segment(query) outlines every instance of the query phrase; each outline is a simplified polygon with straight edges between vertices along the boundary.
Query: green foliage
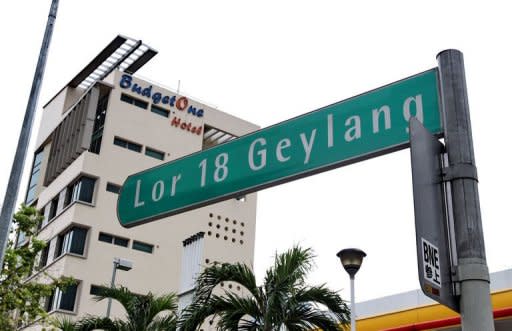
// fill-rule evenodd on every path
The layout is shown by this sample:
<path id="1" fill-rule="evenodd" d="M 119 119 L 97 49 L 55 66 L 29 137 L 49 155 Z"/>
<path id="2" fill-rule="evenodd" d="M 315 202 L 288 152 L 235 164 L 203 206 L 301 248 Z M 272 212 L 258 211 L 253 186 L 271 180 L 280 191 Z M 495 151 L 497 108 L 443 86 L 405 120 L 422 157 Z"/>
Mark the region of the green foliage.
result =
<path id="1" fill-rule="evenodd" d="M 77 323 L 69 318 L 67 317 L 60 317 L 62 318 L 57 318 L 52 320 L 50 324 L 56 328 L 57 328 L 62 331 L 75 331 L 76 329 Z M 56 329 L 50 329 L 53 331 Z"/>
<path id="2" fill-rule="evenodd" d="M 192 304 L 187 307 L 183 313 L 179 323 L 182 331 L 196 331 L 208 317 L 216 318 L 218 329 L 232 331 L 245 330 L 258 331 L 283 330 L 298 331 L 318 328 L 323 330 L 332 331 L 342 330 L 349 322 L 349 310 L 346 304 L 336 292 L 328 289 L 325 285 L 315 286 L 307 286 L 305 277 L 312 268 L 314 258 L 311 249 L 303 249 L 299 247 L 294 247 L 284 253 L 276 255 L 274 265 L 268 269 L 262 286 L 257 286 L 254 274 L 248 266 L 239 263 L 235 264 L 223 264 L 215 265 L 204 270 L 198 278 L 196 293 Z M 233 292 L 225 291 L 219 295 L 214 294 L 214 289 L 220 284 L 229 281 L 233 281 L 245 287 L 250 295 L 239 295 Z"/>
<path id="3" fill-rule="evenodd" d="M 15 330 L 18 324 L 22 323 L 29 323 L 38 318 L 44 319 L 47 315 L 41 304 L 44 298 L 49 296 L 57 287 L 63 290 L 68 286 L 74 283 L 74 279 L 67 277 L 63 277 L 58 279 L 54 278 L 49 275 L 45 275 L 49 281 L 45 284 L 37 283 L 35 280 L 26 280 L 32 273 L 37 255 L 44 249 L 46 243 L 35 238 L 36 231 L 43 218 L 34 207 L 22 205 L 17 213 L 15 214 L 13 223 L 18 231 L 23 232 L 28 239 L 27 243 L 16 248 L 13 241 L 9 240 L 4 259 L 4 264 L 0 274 L 0 330 L 6 331 L 11 330 Z"/>
<path id="4" fill-rule="evenodd" d="M 102 289 L 101 295 L 95 297 L 98 301 L 110 298 L 119 302 L 124 308 L 126 312 L 126 318 L 122 320 L 104 317 L 88 316 L 77 322 L 75 329 L 81 331 L 89 331 L 99 329 L 111 331 L 175 331 L 177 323 L 177 297 L 173 294 L 169 294 L 160 296 L 156 296 L 151 293 L 144 295 L 134 294 L 124 287 L 112 288 L 106 287 Z"/>

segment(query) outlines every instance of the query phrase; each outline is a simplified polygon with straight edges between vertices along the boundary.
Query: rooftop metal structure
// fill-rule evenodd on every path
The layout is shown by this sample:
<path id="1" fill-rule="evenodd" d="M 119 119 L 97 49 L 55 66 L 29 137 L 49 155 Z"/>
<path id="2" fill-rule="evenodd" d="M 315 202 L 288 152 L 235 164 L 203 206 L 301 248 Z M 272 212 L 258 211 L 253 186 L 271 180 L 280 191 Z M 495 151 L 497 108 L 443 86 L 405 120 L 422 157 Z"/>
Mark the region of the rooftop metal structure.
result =
<path id="1" fill-rule="evenodd" d="M 238 138 L 237 137 L 221 130 L 205 125 L 203 143 L 204 147 L 210 147 L 230 141 L 236 138 Z"/>
<path id="2" fill-rule="evenodd" d="M 102 79 L 117 68 L 122 71 L 133 74 L 153 57 L 157 54 L 157 51 L 149 47 L 140 40 L 118 35 L 81 71 L 68 83 L 68 86 L 86 89 L 92 85 L 97 81 Z"/>

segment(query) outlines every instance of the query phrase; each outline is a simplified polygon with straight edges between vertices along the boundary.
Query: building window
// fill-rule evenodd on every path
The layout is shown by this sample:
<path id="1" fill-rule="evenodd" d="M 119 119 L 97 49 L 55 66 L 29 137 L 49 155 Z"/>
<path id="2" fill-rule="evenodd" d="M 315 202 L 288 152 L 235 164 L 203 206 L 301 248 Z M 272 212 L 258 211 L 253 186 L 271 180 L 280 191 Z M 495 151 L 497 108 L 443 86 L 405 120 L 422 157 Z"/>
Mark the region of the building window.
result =
<path id="1" fill-rule="evenodd" d="M 40 224 L 40 229 L 44 227 L 48 224 L 50 220 L 49 218 L 51 203 L 49 203 L 45 205 L 43 209 L 43 214 L 44 216 L 42 221 Z"/>
<path id="2" fill-rule="evenodd" d="M 73 185 L 75 184 L 72 184 L 67 187 L 66 192 L 64 203 L 64 207 L 68 206 L 72 201 L 73 203 Z"/>
<path id="3" fill-rule="evenodd" d="M 104 286 L 91 285 L 89 294 L 90 293 L 92 295 L 98 296 L 102 295 L 103 291 L 107 288 Z"/>
<path id="4" fill-rule="evenodd" d="M 115 193 L 118 194 L 120 192 L 121 188 L 121 186 L 108 182 L 106 186 L 106 190 L 109 192 Z"/>
<path id="5" fill-rule="evenodd" d="M 93 129 L 89 151 L 96 154 L 100 154 L 101 144 L 106 115 L 108 103 L 110 93 L 106 93 L 108 94 L 102 96 L 99 100 L 97 105 L 95 117 Z"/>
<path id="6" fill-rule="evenodd" d="M 152 253 L 153 251 L 154 246 L 153 245 L 144 243 L 137 241 L 134 240 L 132 245 L 132 249 L 137 250 L 148 253 Z"/>
<path id="7" fill-rule="evenodd" d="M 47 242 L 46 245 L 41 252 L 41 254 L 38 266 L 40 267 L 38 268 L 42 268 L 46 266 L 48 261 L 50 246 L 50 242 Z"/>
<path id="8" fill-rule="evenodd" d="M 41 173 L 41 166 L 43 158 L 43 150 L 41 150 L 41 151 L 35 154 L 32 169 L 31 176 L 30 178 L 26 196 L 25 203 L 28 204 L 32 203 L 35 199 L 36 195 L 37 186 Z"/>
<path id="9" fill-rule="evenodd" d="M 45 212 L 44 210 L 44 206 L 43 209 L 38 211 L 39 214 L 42 215 L 43 215 L 43 219 L 37 224 L 37 230 L 40 230 L 42 228 L 45 221 L 44 212 Z"/>
<path id="10" fill-rule="evenodd" d="M 55 217 L 57 213 L 58 201 L 58 196 L 57 196 L 50 202 L 49 209 L 48 221 L 49 221 Z"/>
<path id="11" fill-rule="evenodd" d="M 80 255 L 84 254 L 85 245 L 87 234 L 87 229 L 75 226 L 59 235 L 57 239 L 57 242 L 55 250 L 55 258 L 56 258 L 64 254 L 69 253 Z"/>
<path id="12" fill-rule="evenodd" d="M 49 297 L 47 297 L 44 299 L 43 308 L 46 312 L 50 312 L 52 310 L 54 294 L 55 294 L 55 290 Z"/>
<path id="13" fill-rule="evenodd" d="M 108 243 L 112 243 L 113 239 L 113 236 L 105 233 L 100 232 L 99 235 L 98 240 L 104 242 Z"/>
<path id="14" fill-rule="evenodd" d="M 126 94 L 122 93 L 120 97 L 120 100 L 127 103 L 132 104 L 133 102 L 133 98 L 129 96 Z"/>
<path id="15" fill-rule="evenodd" d="M 168 118 L 170 113 L 170 111 L 166 109 L 153 105 L 151 105 L 151 112 L 152 112 L 161 116 Z"/>
<path id="16" fill-rule="evenodd" d="M 129 241 L 129 239 L 124 238 L 111 235 L 106 233 L 100 232 L 99 235 L 98 240 L 104 242 L 124 247 L 128 247 Z"/>
<path id="17" fill-rule="evenodd" d="M 65 290 L 61 290 L 57 288 L 47 300 L 45 306 L 46 311 L 62 310 L 69 311 L 74 311 L 74 308 L 76 299 L 78 284 L 74 284 L 69 286 Z"/>
<path id="18" fill-rule="evenodd" d="M 92 203 L 93 199 L 94 187 L 96 179 L 86 176 L 82 176 L 77 180 L 73 182 L 67 186 L 66 191 L 64 195 L 64 199 L 63 208 L 67 207 L 71 203 L 78 200 L 83 202 Z"/>
<path id="19" fill-rule="evenodd" d="M 115 137 L 114 140 L 114 145 L 128 149 L 140 153 L 142 150 L 142 145 L 136 143 L 130 142 L 121 138 L 117 137 Z"/>
<path id="20" fill-rule="evenodd" d="M 71 191 L 71 201 L 69 202 L 80 201 L 90 203 L 92 203 L 95 183 L 96 180 L 93 178 L 82 176 L 75 182 L 68 187 L 68 192 Z"/>
<path id="21" fill-rule="evenodd" d="M 143 109 L 147 109 L 148 105 L 148 103 L 144 101 L 134 98 L 128 95 L 123 93 L 122 95 L 121 93 L 121 101 L 128 103 Z"/>
<path id="22" fill-rule="evenodd" d="M 25 233 L 26 232 L 21 231 L 17 231 L 16 248 L 21 247 L 28 243 L 28 238 Z"/>
<path id="23" fill-rule="evenodd" d="M 93 132 L 91 140 L 91 144 L 89 150 L 89 151 L 93 153 L 98 154 L 100 153 L 103 131 L 101 130 L 102 131 L 94 132 Z"/>
<path id="24" fill-rule="evenodd" d="M 165 153 L 163 152 L 158 151 L 148 147 L 146 147 L 145 150 L 145 155 L 161 160 L 164 160 Z"/>
<path id="25" fill-rule="evenodd" d="M 129 239 L 117 237 L 114 237 L 114 245 L 125 247 L 128 247 Z"/>

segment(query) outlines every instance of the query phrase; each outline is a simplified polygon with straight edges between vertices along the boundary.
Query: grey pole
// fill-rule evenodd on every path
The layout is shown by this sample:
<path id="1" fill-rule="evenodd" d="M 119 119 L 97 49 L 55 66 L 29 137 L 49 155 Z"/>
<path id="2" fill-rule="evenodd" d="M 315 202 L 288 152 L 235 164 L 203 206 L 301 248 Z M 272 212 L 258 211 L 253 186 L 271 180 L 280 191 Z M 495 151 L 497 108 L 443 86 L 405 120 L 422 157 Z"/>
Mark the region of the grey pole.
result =
<path id="1" fill-rule="evenodd" d="M 356 331 L 356 323 L 355 318 L 356 314 L 355 301 L 355 275 L 350 275 L 351 296 L 351 315 L 350 313 L 351 319 L 351 331 Z"/>
<path id="2" fill-rule="evenodd" d="M 33 122 L 41 85 L 44 73 L 48 51 L 52 35 L 56 17 L 58 5 L 58 0 L 52 0 L 46 28 L 37 64 L 24 118 L 13 163 L 8 183 L 0 216 L 0 267 L 3 266 L 5 251 L 7 244 L 13 215 L 17 198 L 28 147 L 30 140 Z"/>
<path id="3" fill-rule="evenodd" d="M 456 267 L 455 281 L 460 284 L 460 307 L 462 326 L 463 331 L 494 331 L 494 324 L 490 296 L 489 272 L 487 267 L 477 184 L 476 168 L 474 155 L 464 67 L 463 54 L 457 50 L 445 50 L 438 54 L 437 58 L 439 66 L 442 102 L 444 109 L 444 134 L 449 163 L 448 172 L 451 183 L 456 247 L 458 259 Z"/>
<path id="4" fill-rule="evenodd" d="M 111 288 L 113 288 L 115 287 L 115 283 L 116 273 L 119 263 L 118 259 L 114 259 L 113 264 L 113 268 L 111 282 Z M 108 298 L 108 304 L 107 308 L 106 317 L 109 318 L 110 316 L 111 307 L 112 303 L 112 298 Z"/>

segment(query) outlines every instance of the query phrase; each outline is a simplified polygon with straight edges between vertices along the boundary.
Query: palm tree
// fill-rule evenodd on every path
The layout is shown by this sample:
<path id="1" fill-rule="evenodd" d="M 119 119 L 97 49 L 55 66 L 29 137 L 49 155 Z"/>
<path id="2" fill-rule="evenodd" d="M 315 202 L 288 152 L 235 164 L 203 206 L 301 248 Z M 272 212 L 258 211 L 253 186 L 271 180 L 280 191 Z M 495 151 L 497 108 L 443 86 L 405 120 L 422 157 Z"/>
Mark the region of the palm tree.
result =
<path id="1" fill-rule="evenodd" d="M 69 318 L 65 317 L 61 318 L 57 318 L 51 321 L 51 325 L 57 328 L 62 331 L 75 331 L 76 329 L 77 322 L 74 321 Z M 54 330 L 56 329 L 51 329 Z"/>
<path id="2" fill-rule="evenodd" d="M 276 255 L 274 265 L 266 271 L 263 286 L 257 286 L 254 273 L 248 266 L 239 263 L 233 264 L 219 264 L 205 269 L 199 276 L 197 280 L 197 289 L 193 302 L 184 310 L 179 324 L 182 331 L 195 331 L 202 325 L 209 316 L 217 317 L 217 329 L 232 331 L 244 330 L 259 331 L 282 330 L 297 331 L 318 328 L 329 331 L 342 330 L 349 322 L 349 310 L 346 304 L 337 293 L 329 289 L 325 285 L 315 286 L 309 286 L 305 284 L 307 273 L 311 270 L 314 256 L 311 249 L 303 249 L 296 246 L 284 253 Z M 228 281 L 235 282 L 243 286 L 251 295 L 239 295 L 235 293 L 226 291 L 219 295 L 212 292 L 217 285 Z"/>
<path id="3" fill-rule="evenodd" d="M 173 294 L 168 294 L 160 296 L 155 296 L 151 293 L 144 295 L 134 294 L 124 287 L 112 288 L 104 287 L 99 295 L 94 298 L 99 301 L 108 298 L 118 301 L 125 308 L 126 314 L 126 319 L 124 320 L 105 317 L 88 316 L 77 322 L 76 330 L 83 331 L 89 331 L 99 329 L 109 331 L 176 331 L 177 317 L 176 313 L 177 309 L 177 297 Z"/>

